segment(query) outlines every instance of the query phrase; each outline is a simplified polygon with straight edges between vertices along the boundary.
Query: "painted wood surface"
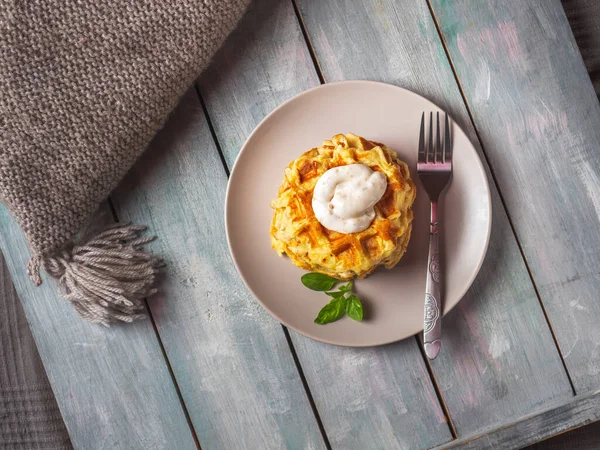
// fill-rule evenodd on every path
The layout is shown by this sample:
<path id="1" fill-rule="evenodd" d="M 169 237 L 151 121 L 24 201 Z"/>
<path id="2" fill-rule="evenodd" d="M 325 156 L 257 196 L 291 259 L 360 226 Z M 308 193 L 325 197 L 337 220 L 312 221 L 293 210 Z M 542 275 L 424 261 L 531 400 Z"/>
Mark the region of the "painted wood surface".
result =
<path id="1" fill-rule="evenodd" d="M 591 297 L 598 285 L 598 161 L 598 106 L 591 104 L 574 43 L 556 1 L 517 11 L 491 7 L 493 2 L 432 2 L 485 149 L 578 390 L 593 389 L 600 376 L 600 330 L 591 328 L 600 310 Z M 291 332 L 291 339 L 332 448 L 515 448 L 599 417 L 598 394 L 571 398 L 571 389 L 497 191 L 493 188 L 494 234 L 481 274 L 464 300 L 445 318 L 443 354 L 430 365 L 460 439 L 450 442 L 451 434 L 415 339 L 375 349 L 347 349 L 320 344 Z M 202 448 L 326 448 L 281 327 L 262 310 L 246 291 L 232 265 L 224 238 L 222 216 L 226 175 L 195 92 L 190 91 L 149 150 L 116 192 L 115 201 L 120 218 L 146 223 L 161 237 L 151 247 L 166 258 L 168 266 L 160 295 L 149 300 L 157 328 Z M 196 448 L 150 321 L 105 329 L 82 322 L 56 293 L 53 281 L 35 289 L 23 272 L 29 255 L 21 232 L 4 207 L 0 208 L 0 242 L 75 448 Z M 300 11 L 326 80 L 372 79 L 393 83 L 422 94 L 449 111 L 481 151 L 426 2 L 372 0 L 365 2 L 298 0 Z M 320 83 L 290 2 L 258 0 L 199 85 L 227 165 L 231 165 L 245 138 L 268 112 L 288 97 Z M 569 402 L 540 414 L 521 417 L 558 399 Z"/>
<path id="2" fill-rule="evenodd" d="M 196 447 L 170 376 L 152 325 L 148 320 L 126 325 L 114 325 L 109 328 L 87 322 L 78 317 L 69 303 L 57 295 L 54 281 L 45 280 L 42 286 L 36 288 L 26 274 L 29 253 L 24 235 L 5 207 L 0 205 L 0 247 L 5 257 L 17 293 L 20 298 L 73 445 L 77 449 L 101 448 L 192 449 Z M 113 219 L 105 206 L 95 219 L 95 224 L 108 223 Z"/>
<path id="3" fill-rule="evenodd" d="M 427 448 L 449 441 L 452 437 L 416 341 L 409 339 L 397 344 L 375 349 L 361 349 L 343 348 L 319 343 L 290 331 L 293 343 L 332 448 L 344 450 L 394 448 L 412 449 Z M 214 60 L 212 66 L 201 79 L 199 85 L 226 161 L 230 167 L 247 136 L 265 115 L 281 103 L 301 91 L 320 84 L 291 3 L 272 0 L 262 0 L 256 2 L 237 30 Z"/>
<path id="4" fill-rule="evenodd" d="M 227 178 L 196 93 L 192 88 L 186 95 L 161 132 L 112 197 L 119 218 L 149 225 L 159 238 L 150 247 L 165 259 L 166 269 L 159 295 L 150 298 L 148 302 L 200 444 L 203 449 L 321 449 L 325 446 L 281 326 L 266 313 L 245 289 L 232 263 L 226 241 L 223 219 Z"/>
<path id="5" fill-rule="evenodd" d="M 539 441 L 547 437 L 566 432 L 575 428 L 600 420 L 600 391 L 594 391 L 574 398 L 540 411 L 529 414 L 516 422 L 500 426 L 482 435 L 457 440 L 445 445 L 436 448 L 435 450 L 455 449 L 468 450 L 491 449 L 495 450 L 508 449 L 518 449 Z M 575 450 L 577 446 L 569 444 L 561 449 Z M 587 448 L 595 450 L 599 445 Z M 539 449 L 546 449 L 546 447 L 540 444 Z M 527 449 L 533 450 L 537 447 Z"/>
<path id="6" fill-rule="evenodd" d="M 534 2 L 517 8 L 499 7 L 494 1 L 446 2 L 435 0 L 433 6 L 484 147 L 497 179 L 509 213 L 577 391 L 595 390 L 600 387 L 600 304 L 600 161 L 600 106 L 575 43 L 560 1 Z"/>
<path id="7" fill-rule="evenodd" d="M 463 300 L 444 320 L 443 350 L 431 366 L 459 437 L 475 434 L 501 423 L 506 423 L 550 402 L 571 396 L 572 390 L 501 202 L 488 171 L 488 178 L 492 187 L 493 223 L 492 238 L 486 259 L 477 280 Z M 379 1 L 349 2 L 340 0 L 321 2 L 299 0 L 298 5 L 325 79 L 329 81 L 348 79 L 372 79 L 402 86 L 423 95 L 450 112 L 456 121 L 467 133 L 481 155 L 481 149 L 469 118 L 426 2 L 402 1 Z"/>

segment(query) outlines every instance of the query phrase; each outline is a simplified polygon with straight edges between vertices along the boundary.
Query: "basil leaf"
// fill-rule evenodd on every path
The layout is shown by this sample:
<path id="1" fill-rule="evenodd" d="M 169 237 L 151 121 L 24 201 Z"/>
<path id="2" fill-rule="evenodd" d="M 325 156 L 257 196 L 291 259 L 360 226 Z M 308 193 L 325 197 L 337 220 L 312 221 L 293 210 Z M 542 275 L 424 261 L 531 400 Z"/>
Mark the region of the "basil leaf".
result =
<path id="1" fill-rule="evenodd" d="M 312 290 L 319 291 L 326 291 L 330 289 L 340 281 L 324 274 L 318 273 L 307 273 L 301 277 L 302 284 L 308 288 Z"/>
<path id="2" fill-rule="evenodd" d="M 348 316 L 354 320 L 359 321 L 363 321 L 363 308 L 362 304 L 360 300 L 356 295 L 351 295 L 353 296 L 348 297 L 345 307 L 345 311 Z"/>
<path id="3" fill-rule="evenodd" d="M 350 292 L 352 289 L 353 285 L 353 281 L 352 280 L 347 283 L 348 284 L 342 285 L 339 289 L 340 291 L 345 292 Z"/>
<path id="4" fill-rule="evenodd" d="M 344 296 L 332 299 L 330 302 L 321 309 L 317 317 L 314 321 L 317 324 L 325 324 L 337 321 L 337 320 L 343 316 L 346 308 L 347 299 Z"/>
<path id="5" fill-rule="evenodd" d="M 341 291 L 331 291 L 329 292 L 325 292 L 325 294 L 329 296 L 334 298 L 338 298 L 344 296 L 345 292 Z"/>

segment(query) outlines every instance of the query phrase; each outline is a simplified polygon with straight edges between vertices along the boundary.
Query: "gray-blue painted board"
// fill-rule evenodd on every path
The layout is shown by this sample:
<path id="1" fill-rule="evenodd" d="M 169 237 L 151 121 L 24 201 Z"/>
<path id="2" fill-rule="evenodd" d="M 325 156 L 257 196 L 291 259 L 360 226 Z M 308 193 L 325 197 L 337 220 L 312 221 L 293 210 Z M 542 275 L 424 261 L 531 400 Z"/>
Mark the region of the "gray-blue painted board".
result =
<path id="1" fill-rule="evenodd" d="M 431 382 L 416 341 L 411 339 L 389 346 L 373 349 L 356 349 L 335 347 L 313 341 L 291 331 L 291 336 L 329 440 L 334 449 L 362 449 L 397 448 L 410 449 L 429 448 L 451 439 L 451 434 Z M 297 93 L 320 84 L 291 3 L 267 0 L 256 2 L 238 29 L 230 38 L 200 81 L 199 85 L 223 152 L 230 168 L 246 138 L 262 118 L 274 108 Z"/>
<path id="2" fill-rule="evenodd" d="M 147 300 L 202 449 L 324 449 L 324 443 L 309 403 L 282 328 L 249 295 L 235 270 L 227 247 L 223 220 L 226 173 L 218 154 L 196 93 L 192 88 L 184 97 L 150 147 L 112 196 L 119 218 L 149 225 L 158 238 L 150 247 L 167 262 L 159 294 Z"/>
<path id="3" fill-rule="evenodd" d="M 459 437 L 472 435 L 515 419 L 554 400 L 571 397 L 572 391 L 566 374 L 501 202 L 488 171 L 488 178 L 492 185 L 493 226 L 491 242 L 486 259 L 477 280 L 463 300 L 443 321 L 443 350 L 431 366 Z M 425 96 L 447 111 L 467 133 L 481 155 L 481 149 L 427 4 L 408 0 L 351 2 L 339 0 L 317 2 L 299 0 L 298 5 L 326 80 L 371 79 L 396 84 Z"/>
<path id="4" fill-rule="evenodd" d="M 0 246 L 4 255 L 17 292 L 20 298 L 73 445 L 77 449 L 113 448 L 118 449 L 140 448 L 149 449 L 196 449 L 194 441 L 151 323 L 148 319 L 131 324 L 118 324 L 108 328 L 82 320 L 75 312 L 68 302 L 57 295 L 54 280 L 47 280 L 39 287 L 35 287 L 26 274 L 29 253 L 25 237 L 16 222 L 4 206 L 0 206 Z M 95 225 L 112 221 L 108 208 L 104 206 L 94 220 Z"/>
<path id="5" fill-rule="evenodd" d="M 500 7 L 493 1 L 447 3 L 435 0 L 433 6 L 484 147 L 500 187 L 511 218 L 577 392 L 600 389 L 600 304 L 598 300 L 600 287 L 600 106 L 573 37 L 560 1 L 556 0 L 523 4 L 518 8 Z"/>
<path id="6" fill-rule="evenodd" d="M 492 449 L 494 450 L 522 448 L 527 445 L 535 443 L 550 436 L 568 432 L 574 429 L 591 423 L 600 420 L 600 391 L 593 391 L 583 395 L 579 395 L 561 403 L 551 405 L 545 409 L 528 414 L 516 422 L 500 426 L 484 434 L 454 441 L 436 448 L 434 450 L 445 450 L 449 449 L 464 450 Z M 595 450 L 599 447 L 597 439 L 592 445 L 578 445 L 570 439 L 563 439 L 564 445 L 549 443 L 542 443 L 534 447 L 527 447 L 527 450 Z M 598 423 L 594 427 L 598 429 Z"/>

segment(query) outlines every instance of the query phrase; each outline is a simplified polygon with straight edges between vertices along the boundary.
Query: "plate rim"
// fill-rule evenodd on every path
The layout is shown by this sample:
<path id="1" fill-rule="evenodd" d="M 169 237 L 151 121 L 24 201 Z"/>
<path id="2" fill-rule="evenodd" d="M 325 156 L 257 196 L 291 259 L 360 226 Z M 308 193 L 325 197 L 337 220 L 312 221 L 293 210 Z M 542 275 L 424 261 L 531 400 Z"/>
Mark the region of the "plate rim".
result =
<path id="1" fill-rule="evenodd" d="M 231 236 L 229 220 L 231 185 L 242 154 L 248 148 L 248 144 L 253 138 L 277 112 L 299 98 L 319 90 L 341 85 L 354 85 L 369 84 L 387 88 L 399 89 L 410 95 L 425 99 L 441 111 L 448 112 L 426 97 L 407 89 L 393 84 L 370 80 L 342 80 L 344 81 L 328 82 L 302 91 L 283 102 L 266 115 L 255 127 L 245 141 L 237 155 L 228 177 L 225 197 L 224 214 L 224 220 L 227 242 L 230 254 L 237 272 L 245 286 L 255 299 L 270 316 L 281 324 L 308 338 L 328 344 L 345 347 L 358 348 L 376 347 L 391 344 L 417 335 L 423 331 L 422 327 L 415 334 L 397 338 L 388 339 L 378 343 L 352 344 L 342 343 L 329 339 L 320 337 L 299 329 L 295 326 L 276 316 L 259 297 L 251 287 L 241 269 L 231 244 Z M 490 242 L 493 216 L 492 211 L 492 199 L 490 185 L 482 158 L 469 136 L 450 115 L 452 121 L 465 135 L 475 150 L 476 160 L 484 176 L 485 185 L 489 207 L 487 217 L 488 224 L 483 252 L 474 272 L 459 297 L 458 301 L 442 314 L 443 318 L 460 303 L 476 279 L 486 258 Z"/>

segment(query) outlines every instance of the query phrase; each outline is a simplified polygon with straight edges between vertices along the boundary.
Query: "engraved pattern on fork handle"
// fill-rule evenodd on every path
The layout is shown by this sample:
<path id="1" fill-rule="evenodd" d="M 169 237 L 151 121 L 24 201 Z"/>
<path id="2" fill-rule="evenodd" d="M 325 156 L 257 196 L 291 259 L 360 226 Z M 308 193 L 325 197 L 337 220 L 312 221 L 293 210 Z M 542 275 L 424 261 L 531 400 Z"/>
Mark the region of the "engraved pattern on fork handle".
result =
<path id="1" fill-rule="evenodd" d="M 431 201 L 431 208 L 430 234 L 425 298 L 424 311 L 424 344 L 425 352 L 429 359 L 435 359 L 439 352 L 441 345 L 441 317 L 442 313 L 441 302 L 441 291 L 440 286 L 441 280 L 441 276 L 439 252 L 439 234 L 438 236 L 439 223 L 437 219 L 437 201 Z"/>

